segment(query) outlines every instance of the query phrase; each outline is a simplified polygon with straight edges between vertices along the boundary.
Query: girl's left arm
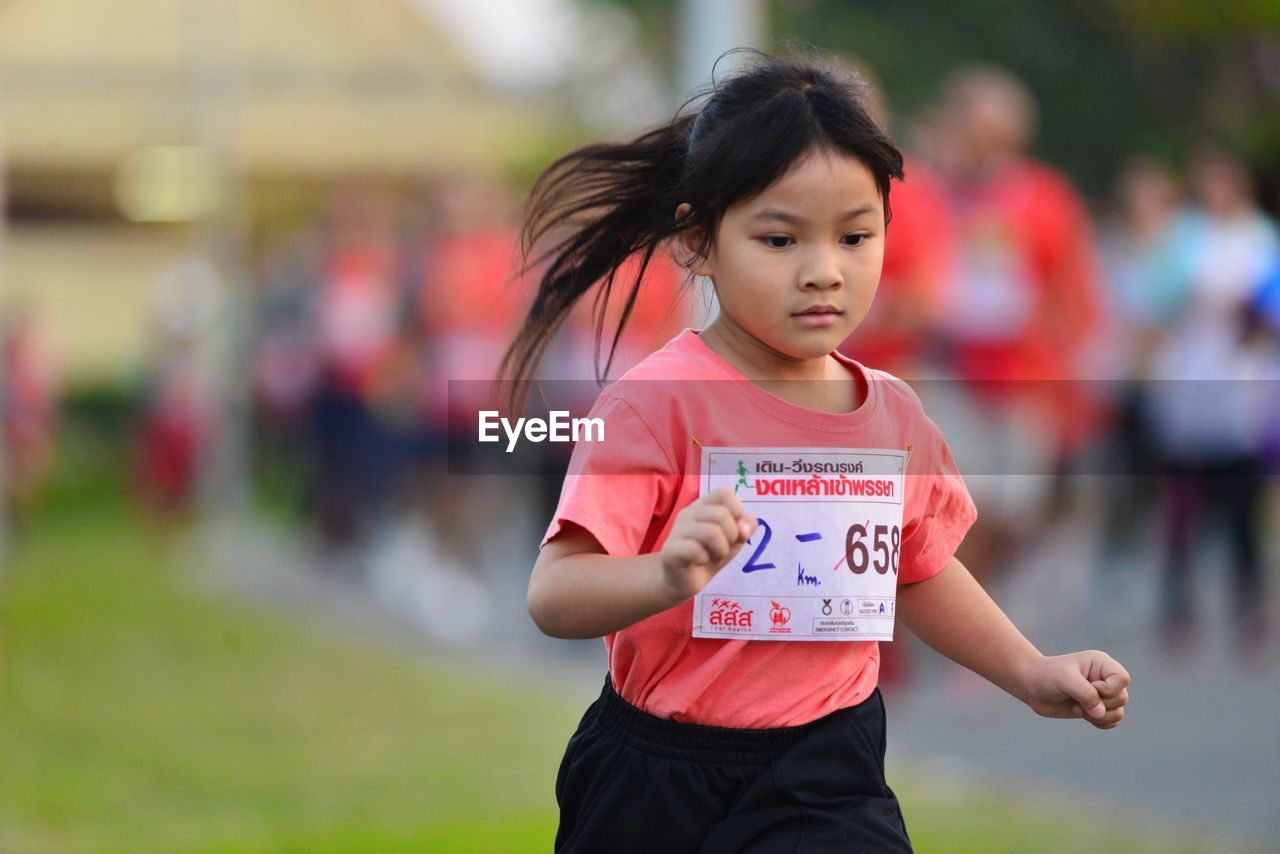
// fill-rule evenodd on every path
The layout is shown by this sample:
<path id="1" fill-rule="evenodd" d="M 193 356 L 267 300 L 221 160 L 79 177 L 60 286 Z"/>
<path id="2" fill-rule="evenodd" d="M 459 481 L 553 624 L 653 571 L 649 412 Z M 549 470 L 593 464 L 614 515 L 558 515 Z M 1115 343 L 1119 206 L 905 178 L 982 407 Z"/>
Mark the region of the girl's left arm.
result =
<path id="1" fill-rule="evenodd" d="M 1106 653 L 1093 650 L 1046 658 L 1025 638 L 975 580 L 962 563 L 953 557 L 941 572 L 923 581 L 898 587 L 896 614 L 912 631 L 933 649 L 975 672 L 1028 705 L 1039 714 L 1049 717 L 1085 717 L 1097 728 L 1112 728 L 1121 721 L 1128 698 L 1129 673 Z"/>

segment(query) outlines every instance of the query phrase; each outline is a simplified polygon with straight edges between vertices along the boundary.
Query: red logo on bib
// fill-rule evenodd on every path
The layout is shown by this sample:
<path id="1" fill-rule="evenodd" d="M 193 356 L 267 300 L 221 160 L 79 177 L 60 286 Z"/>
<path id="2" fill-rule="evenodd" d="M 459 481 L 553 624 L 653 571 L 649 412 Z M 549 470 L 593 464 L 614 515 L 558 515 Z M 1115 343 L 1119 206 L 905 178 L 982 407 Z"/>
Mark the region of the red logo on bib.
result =
<path id="1" fill-rule="evenodd" d="M 776 633 L 791 633 L 791 628 L 787 625 L 791 617 L 791 613 L 790 609 L 776 602 L 771 600 L 772 609 L 770 613 L 772 624 L 769 632 Z"/>

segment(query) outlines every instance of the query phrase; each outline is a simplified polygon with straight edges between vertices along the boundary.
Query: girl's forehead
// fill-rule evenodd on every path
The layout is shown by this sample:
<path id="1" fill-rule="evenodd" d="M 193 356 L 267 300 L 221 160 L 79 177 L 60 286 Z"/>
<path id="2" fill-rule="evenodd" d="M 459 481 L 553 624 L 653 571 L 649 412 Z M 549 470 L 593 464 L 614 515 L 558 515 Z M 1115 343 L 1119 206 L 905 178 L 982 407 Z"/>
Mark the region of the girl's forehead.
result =
<path id="1" fill-rule="evenodd" d="M 741 203 L 742 212 L 751 215 L 760 210 L 782 205 L 810 211 L 822 211 L 828 208 L 844 210 L 871 204 L 878 210 L 883 209 L 879 189 L 873 173 L 860 159 L 848 154 L 822 150 L 803 156 L 757 195 Z"/>

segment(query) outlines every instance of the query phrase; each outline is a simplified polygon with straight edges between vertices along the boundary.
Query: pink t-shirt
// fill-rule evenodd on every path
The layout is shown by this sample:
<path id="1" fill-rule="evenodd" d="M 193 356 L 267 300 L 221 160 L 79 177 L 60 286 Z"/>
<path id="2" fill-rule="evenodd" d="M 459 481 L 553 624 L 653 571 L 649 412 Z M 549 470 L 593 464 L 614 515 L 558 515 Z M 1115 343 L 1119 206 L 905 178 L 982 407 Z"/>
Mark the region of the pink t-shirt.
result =
<path id="1" fill-rule="evenodd" d="M 977 515 L 938 427 L 925 416 L 918 398 L 904 382 L 833 352 L 833 357 L 865 378 L 869 395 L 857 410 L 838 414 L 812 410 L 781 400 L 746 378 L 704 343 L 695 330 L 687 329 L 603 391 L 589 414 L 605 421 L 605 440 L 577 443 L 556 512 L 542 543 L 546 544 L 569 521 L 587 529 L 610 555 L 631 556 L 660 551 L 678 511 L 698 499 L 702 446 L 805 447 L 900 449 L 908 451 L 899 584 L 920 582 L 941 571 Z M 693 599 L 604 637 L 614 687 L 627 702 L 652 715 L 682 722 L 750 729 L 801 725 L 868 698 L 877 684 L 879 644 L 868 641 L 783 642 L 692 637 Z"/>

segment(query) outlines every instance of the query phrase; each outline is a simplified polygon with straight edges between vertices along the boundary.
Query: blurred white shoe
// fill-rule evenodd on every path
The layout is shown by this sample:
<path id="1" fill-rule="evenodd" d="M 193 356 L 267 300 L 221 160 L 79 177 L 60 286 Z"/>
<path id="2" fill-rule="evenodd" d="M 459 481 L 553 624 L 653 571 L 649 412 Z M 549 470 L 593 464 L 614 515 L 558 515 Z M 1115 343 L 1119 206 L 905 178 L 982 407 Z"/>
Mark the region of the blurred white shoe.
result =
<path id="1" fill-rule="evenodd" d="M 493 608 L 490 594 L 480 579 L 454 562 L 439 557 L 433 537 L 420 525 L 405 521 L 397 527 L 374 558 L 371 569 L 371 581 L 374 593 L 383 604 L 397 614 L 411 620 L 437 640 L 453 646 L 469 646 L 478 642 L 491 624 Z"/>

